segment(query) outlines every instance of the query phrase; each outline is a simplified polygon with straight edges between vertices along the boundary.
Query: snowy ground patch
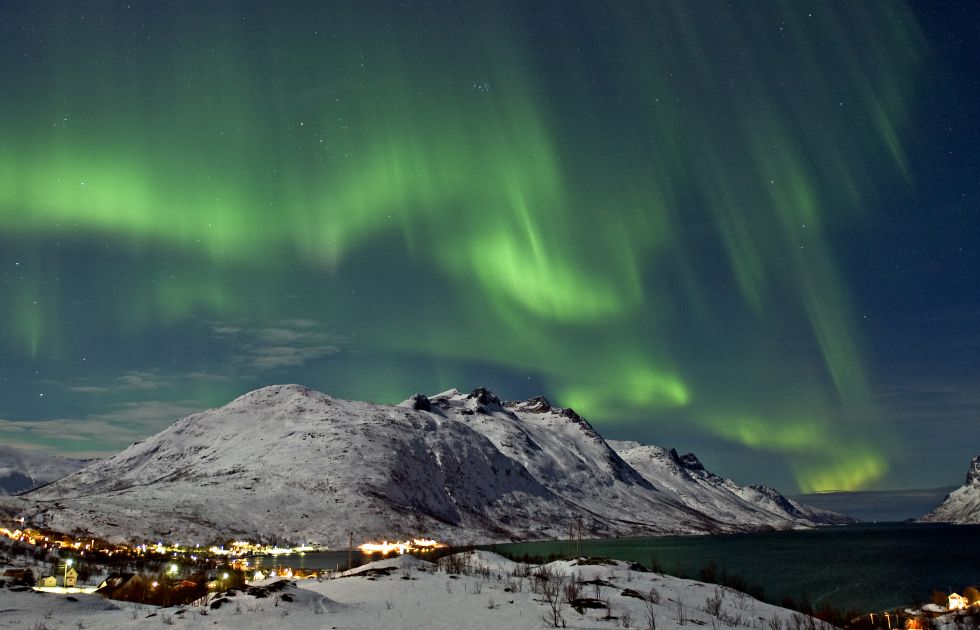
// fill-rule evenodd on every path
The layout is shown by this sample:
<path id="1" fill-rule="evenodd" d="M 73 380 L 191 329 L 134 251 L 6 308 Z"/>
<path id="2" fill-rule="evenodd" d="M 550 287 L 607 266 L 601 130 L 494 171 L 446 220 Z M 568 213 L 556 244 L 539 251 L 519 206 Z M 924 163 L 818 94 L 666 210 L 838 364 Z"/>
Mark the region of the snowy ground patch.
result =
<path id="1" fill-rule="evenodd" d="M 383 628 L 426 629 L 493 628 L 536 629 L 554 627 L 583 628 L 651 628 L 667 630 L 684 627 L 743 628 L 758 630 L 814 630 L 823 624 L 798 613 L 766 604 L 731 589 L 644 571 L 641 567 L 620 561 L 587 559 L 565 560 L 539 566 L 515 563 L 487 551 L 451 555 L 434 564 L 407 555 L 374 562 L 328 579 L 266 580 L 212 597 L 205 605 L 164 608 L 103 600 L 99 595 L 58 595 L 11 587 L 0 589 L 0 628 L 53 629 L 60 628 L 140 629 L 159 624 L 192 629 L 227 628 L 242 630 L 277 628 Z"/>

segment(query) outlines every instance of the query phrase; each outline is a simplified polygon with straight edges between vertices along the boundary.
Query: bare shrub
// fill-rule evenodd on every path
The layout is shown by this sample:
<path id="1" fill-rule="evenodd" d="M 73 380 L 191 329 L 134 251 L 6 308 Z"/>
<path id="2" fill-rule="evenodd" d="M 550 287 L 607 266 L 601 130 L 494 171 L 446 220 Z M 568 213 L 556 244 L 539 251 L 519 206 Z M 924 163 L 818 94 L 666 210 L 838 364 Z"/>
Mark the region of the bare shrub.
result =
<path id="1" fill-rule="evenodd" d="M 745 610 L 747 607 L 749 602 L 748 597 L 746 594 L 740 591 L 731 589 L 726 589 L 728 593 L 732 596 L 734 603 L 735 607 L 740 610 Z"/>
<path id="2" fill-rule="evenodd" d="M 531 581 L 533 585 L 536 581 L 540 594 L 543 596 L 549 612 L 542 619 L 556 628 L 564 625 L 564 619 L 562 613 L 565 603 L 563 596 L 565 578 L 557 572 L 545 571 L 535 575 L 536 579 Z"/>
<path id="3" fill-rule="evenodd" d="M 581 582 L 576 579 L 572 579 L 565 583 L 563 590 L 563 595 L 566 603 L 570 604 L 576 600 L 581 596 Z"/>
<path id="4" fill-rule="evenodd" d="M 462 554 L 454 554 L 440 559 L 439 562 L 439 566 L 448 574 L 462 574 L 466 573 L 468 564 L 466 556 Z"/>
<path id="5" fill-rule="evenodd" d="M 682 626 L 686 625 L 687 619 L 687 615 L 685 607 L 681 600 L 677 600 L 674 607 L 675 609 L 677 623 Z"/>
<path id="6" fill-rule="evenodd" d="M 716 588 L 713 595 L 708 597 L 705 601 L 705 604 L 703 608 L 704 612 L 714 617 L 718 617 L 723 601 L 723 596 L 720 589 Z M 772 629 L 775 630 L 781 630 L 779 629 Z"/>
<path id="7" fill-rule="evenodd" d="M 783 622 L 781 618 L 774 614 L 766 622 L 766 626 L 767 630 L 783 630 Z"/>
<path id="8" fill-rule="evenodd" d="M 646 626 L 646 630 L 656 630 L 656 604 L 650 599 L 645 600 Z"/>
<path id="9" fill-rule="evenodd" d="M 632 627 L 632 617 L 631 610 L 626 606 L 620 616 L 620 623 L 622 627 L 627 629 Z"/>
<path id="10" fill-rule="evenodd" d="M 656 604 L 661 604 L 662 598 L 660 592 L 652 585 L 647 595 L 647 601 Z"/>

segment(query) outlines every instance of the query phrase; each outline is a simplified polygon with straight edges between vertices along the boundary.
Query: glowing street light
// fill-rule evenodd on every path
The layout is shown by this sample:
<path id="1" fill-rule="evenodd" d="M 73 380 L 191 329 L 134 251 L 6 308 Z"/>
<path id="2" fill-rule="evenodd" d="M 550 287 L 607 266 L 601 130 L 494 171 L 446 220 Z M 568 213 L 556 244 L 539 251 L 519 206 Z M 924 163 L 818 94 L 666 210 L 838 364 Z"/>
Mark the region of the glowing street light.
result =
<path id="1" fill-rule="evenodd" d="M 63 585 L 67 591 L 67 573 L 69 569 L 73 563 L 73 559 L 67 559 L 65 562 L 65 568 Z"/>

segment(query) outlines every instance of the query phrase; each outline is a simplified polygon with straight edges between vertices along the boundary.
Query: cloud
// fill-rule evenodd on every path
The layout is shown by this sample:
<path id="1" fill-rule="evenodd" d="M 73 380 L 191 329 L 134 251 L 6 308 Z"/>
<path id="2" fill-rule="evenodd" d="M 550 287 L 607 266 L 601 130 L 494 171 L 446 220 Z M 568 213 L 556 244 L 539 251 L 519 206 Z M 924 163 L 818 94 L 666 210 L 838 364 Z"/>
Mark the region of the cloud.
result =
<path id="1" fill-rule="evenodd" d="M 216 322 L 211 324 L 211 331 L 219 340 L 233 345 L 234 350 L 228 361 L 241 372 L 251 375 L 262 372 L 295 367 L 329 356 L 341 353 L 343 341 L 338 337 L 322 331 L 316 321 L 303 319 L 283 319 L 266 326 L 251 326 L 241 323 Z"/>
<path id="2" fill-rule="evenodd" d="M 226 376 L 202 372 L 194 372 L 183 374 L 164 374 L 157 370 L 134 370 L 128 371 L 106 383 L 95 384 L 86 379 L 64 386 L 67 391 L 75 393 L 88 394 L 131 394 L 135 392 L 148 392 L 165 390 L 187 384 L 192 382 L 197 383 L 204 381 L 225 381 L 230 380 Z"/>
<path id="3" fill-rule="evenodd" d="M 58 418 L 46 420 L 14 420 L 0 419 L 0 435 L 6 444 L 19 448 L 44 451 L 71 457 L 102 457 L 114 454 L 134 442 L 160 431 L 182 417 L 201 411 L 204 406 L 193 401 L 140 400 L 116 404 L 108 412 L 75 418 Z"/>

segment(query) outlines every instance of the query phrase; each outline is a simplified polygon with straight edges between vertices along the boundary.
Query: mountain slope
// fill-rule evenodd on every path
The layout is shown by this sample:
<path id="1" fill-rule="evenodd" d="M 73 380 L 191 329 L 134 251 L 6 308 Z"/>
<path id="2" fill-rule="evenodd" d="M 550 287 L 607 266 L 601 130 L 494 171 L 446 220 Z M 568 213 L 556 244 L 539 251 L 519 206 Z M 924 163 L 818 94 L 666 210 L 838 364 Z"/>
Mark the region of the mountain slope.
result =
<path id="1" fill-rule="evenodd" d="M 946 522 L 958 524 L 980 524 L 980 456 L 976 456 L 971 462 L 964 485 L 950 493 L 946 498 L 944 502 L 920 520 L 928 522 Z"/>
<path id="2" fill-rule="evenodd" d="M 762 527 L 791 527 L 811 521 L 778 517 L 762 507 L 746 508 L 733 499 L 724 511 L 712 502 L 701 504 L 683 499 L 675 489 L 660 486 L 617 454 L 586 421 L 570 410 L 554 408 L 542 398 L 505 404 L 482 387 L 465 396 L 454 389 L 431 398 L 418 395 L 397 406 L 339 400 L 294 384 L 257 389 L 220 408 L 188 416 L 150 438 L 23 497 L 5 499 L 2 505 L 27 517 L 31 523 L 60 531 L 80 531 L 111 539 L 156 537 L 170 541 L 203 543 L 232 537 L 345 546 L 350 531 L 360 540 L 428 535 L 454 543 L 565 537 L 576 522 L 585 536 L 625 536 L 736 531 Z"/>
<path id="3" fill-rule="evenodd" d="M 71 473 L 91 462 L 91 460 L 79 460 L 59 457 L 46 454 L 18 449 L 0 444 L 0 495 L 17 494 L 37 488 Z"/>
<path id="4" fill-rule="evenodd" d="M 742 486 L 708 471 L 692 452 L 681 456 L 674 450 L 632 442 L 610 441 L 621 457 L 652 484 L 674 494 L 682 503 L 709 513 L 726 522 L 743 521 L 785 528 L 794 524 L 832 524 L 854 522 L 852 518 L 827 510 L 818 509 L 785 497 L 772 488 L 756 485 Z"/>

